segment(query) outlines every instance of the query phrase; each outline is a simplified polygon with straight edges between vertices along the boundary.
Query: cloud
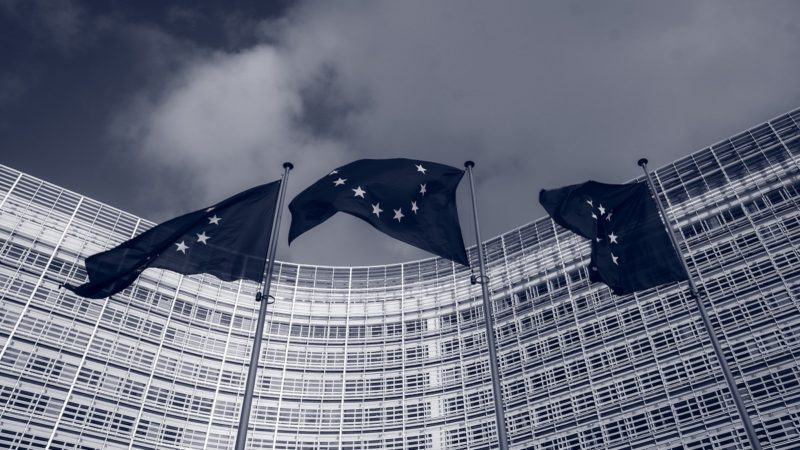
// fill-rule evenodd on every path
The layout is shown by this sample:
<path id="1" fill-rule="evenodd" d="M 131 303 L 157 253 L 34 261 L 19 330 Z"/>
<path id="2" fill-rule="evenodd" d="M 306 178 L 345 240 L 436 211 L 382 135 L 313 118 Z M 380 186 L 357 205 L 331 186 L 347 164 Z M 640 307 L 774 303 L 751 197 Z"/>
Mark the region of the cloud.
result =
<path id="1" fill-rule="evenodd" d="M 135 144 L 135 149 L 145 157 L 192 175 L 211 195 L 232 191 L 256 180 L 268 181 L 280 174 L 281 163 L 288 160 L 328 168 L 343 149 L 335 143 L 316 138 L 296 128 L 295 119 L 303 114 L 303 101 L 299 86 L 280 52 L 274 48 L 263 45 L 237 54 L 214 53 L 207 58 L 188 65 L 181 73 L 161 88 L 162 94 L 151 100 L 141 98 L 135 110 L 124 117 L 129 120 L 117 123 Z"/>
<path id="2" fill-rule="evenodd" d="M 800 65 L 797 28 L 792 22 L 800 11 L 797 2 L 770 2 L 769 7 L 748 1 L 714 2 L 511 2 L 500 5 L 478 1 L 388 2 L 310 2 L 298 7 L 282 20 L 262 23 L 263 42 L 238 53 L 213 52 L 185 66 L 170 78 L 166 88 L 128 115 L 134 151 L 185 174 L 205 197 L 276 177 L 283 159 L 296 162 L 289 197 L 334 166 L 361 157 L 404 157 L 426 159 L 458 166 L 468 159 L 475 160 L 484 239 L 542 216 L 535 198 L 539 189 L 595 179 L 619 183 L 639 175 L 636 159 L 647 155 L 656 167 L 799 105 L 800 89 L 795 79 Z M 384 238 L 344 217 L 306 241 L 283 251 L 290 258 L 327 264 L 367 264 L 427 256 L 396 251 Z M 465 185 L 459 192 L 464 238 L 473 242 Z"/>

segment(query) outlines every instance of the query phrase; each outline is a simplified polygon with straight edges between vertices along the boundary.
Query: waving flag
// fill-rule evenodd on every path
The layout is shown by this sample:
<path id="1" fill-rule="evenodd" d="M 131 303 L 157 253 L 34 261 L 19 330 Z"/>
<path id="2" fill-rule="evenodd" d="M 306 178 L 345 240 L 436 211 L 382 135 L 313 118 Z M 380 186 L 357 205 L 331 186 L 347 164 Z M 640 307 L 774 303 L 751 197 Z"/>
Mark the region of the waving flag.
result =
<path id="1" fill-rule="evenodd" d="M 617 185 L 589 181 L 585 183 L 552 190 L 542 190 L 539 198 L 542 205 L 556 223 L 586 238 L 591 240 L 590 280 L 604 282 L 618 295 L 630 293 L 663 284 L 688 279 L 674 250 L 646 184 L 640 183 Z"/>
<path id="2" fill-rule="evenodd" d="M 165 222 L 110 250 L 89 257 L 84 261 L 90 280 L 81 286 L 64 285 L 80 296 L 91 298 L 104 298 L 124 290 L 148 267 L 161 268 L 184 274 L 209 273 L 224 281 L 246 279 L 258 282 L 262 280 L 280 183 L 276 181 L 247 190 L 207 208 L 190 213 Z"/>
<path id="3" fill-rule="evenodd" d="M 450 166 L 424 161 L 397 158 L 377 160 L 367 159 L 359 160 L 335 169 L 295 197 L 288 206 L 292 214 L 289 242 L 341 211 L 364 220 L 383 233 L 424 250 L 467 266 L 469 263 L 463 241 L 456 205 L 456 189 L 465 171 Z"/>

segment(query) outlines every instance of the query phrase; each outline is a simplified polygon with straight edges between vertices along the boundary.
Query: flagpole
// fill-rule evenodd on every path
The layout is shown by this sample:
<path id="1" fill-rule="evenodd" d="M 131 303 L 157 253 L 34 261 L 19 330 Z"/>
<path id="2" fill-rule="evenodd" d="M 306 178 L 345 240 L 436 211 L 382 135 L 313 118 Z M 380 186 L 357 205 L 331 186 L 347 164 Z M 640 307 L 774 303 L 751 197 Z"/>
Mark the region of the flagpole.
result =
<path id="1" fill-rule="evenodd" d="M 505 417 L 502 399 L 502 393 L 500 381 L 494 332 L 493 316 L 488 288 L 488 279 L 486 275 L 484 251 L 481 239 L 472 169 L 476 164 L 472 161 L 467 161 L 463 164 L 467 170 L 469 177 L 472 206 L 475 228 L 475 232 L 479 258 L 480 278 L 479 282 L 482 289 L 486 334 L 489 353 L 489 359 L 493 389 L 493 393 L 496 417 L 497 433 L 500 450 L 508 450 L 508 440 L 505 425 Z"/>
<path id="2" fill-rule="evenodd" d="M 240 417 L 235 447 L 236 450 L 244 450 L 246 442 L 253 395 L 259 360 L 265 320 L 267 310 L 276 250 L 284 200 L 289 173 L 293 168 L 293 164 L 286 161 L 283 165 L 284 170 L 280 188 L 278 204 L 274 214 L 267 256 L 267 263 L 264 283 L 260 295 L 260 305 L 255 335 L 251 352 L 250 362 Z"/>
<path id="3" fill-rule="evenodd" d="M 665 223 L 672 244 L 680 258 L 679 258 L 686 273 L 691 294 L 694 299 L 715 353 L 722 369 L 723 374 L 732 395 L 750 443 L 753 450 L 761 450 L 761 446 L 733 376 L 710 321 L 689 268 L 681 251 L 673 228 L 661 202 L 647 166 L 648 161 L 645 157 L 638 161 L 638 165 L 642 167 L 649 185 Z"/>

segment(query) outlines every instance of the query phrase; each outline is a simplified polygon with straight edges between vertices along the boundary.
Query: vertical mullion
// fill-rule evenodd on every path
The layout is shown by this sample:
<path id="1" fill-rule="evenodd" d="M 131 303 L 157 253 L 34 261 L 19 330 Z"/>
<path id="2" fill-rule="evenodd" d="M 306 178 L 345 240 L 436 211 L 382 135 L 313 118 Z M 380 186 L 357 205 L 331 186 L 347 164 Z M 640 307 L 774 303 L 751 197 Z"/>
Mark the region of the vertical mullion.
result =
<path id="1" fill-rule="evenodd" d="M 400 324 L 401 338 L 400 342 L 401 354 L 401 379 L 406 379 L 406 359 L 407 355 L 406 340 L 405 313 L 405 272 L 406 264 L 400 264 L 400 287 L 401 297 L 399 302 L 400 318 Z M 404 419 L 401 424 L 401 435 L 404 443 L 407 441 L 406 436 L 406 425 Z M 401 411 L 402 409 L 404 415 L 406 395 L 405 389 L 403 386 L 401 397 Z M 385 411 L 386 404 L 384 402 L 381 408 Z"/>
<path id="2" fill-rule="evenodd" d="M 463 403 L 461 409 L 463 414 L 464 426 L 463 430 L 464 436 L 468 443 L 469 437 L 467 424 L 468 422 L 468 412 L 466 406 L 467 397 L 465 380 L 467 372 L 464 362 L 464 358 L 462 328 L 462 323 L 459 305 L 458 279 L 454 262 L 452 264 L 453 291 L 455 300 L 454 310 L 456 321 L 456 334 L 458 342 L 458 354 L 459 360 L 458 373 L 460 374 L 459 379 L 461 386 L 461 391 L 460 395 Z M 443 448 L 447 445 L 447 437 L 445 432 Z M 462 431 L 457 428 L 455 429 L 459 431 L 458 436 L 460 444 L 460 436 Z M 468 307 L 472 310 L 472 305 Z"/>
<path id="3" fill-rule="evenodd" d="M 345 412 L 346 410 L 345 403 L 347 380 L 347 353 L 349 338 L 349 313 L 351 296 L 352 280 L 352 267 L 350 267 L 348 275 L 348 281 L 347 296 L 345 310 L 345 336 L 343 348 L 342 382 L 340 399 L 341 405 L 341 409 L 339 428 L 339 449 L 342 450 L 342 445 L 344 432 Z M 334 270 L 334 281 L 336 272 Z"/>

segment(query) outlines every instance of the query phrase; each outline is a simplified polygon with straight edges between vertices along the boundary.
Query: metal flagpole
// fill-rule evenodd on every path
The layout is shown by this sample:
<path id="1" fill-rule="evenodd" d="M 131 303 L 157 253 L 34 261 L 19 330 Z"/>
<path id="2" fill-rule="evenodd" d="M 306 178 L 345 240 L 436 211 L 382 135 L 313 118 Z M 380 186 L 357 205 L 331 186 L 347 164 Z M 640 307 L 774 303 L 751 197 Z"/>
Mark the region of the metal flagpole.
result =
<path id="1" fill-rule="evenodd" d="M 732 395 L 752 449 L 761 450 L 761 446 L 733 376 L 715 333 L 713 329 L 693 278 L 680 248 L 673 228 L 661 202 L 647 166 L 648 160 L 643 158 L 638 161 L 638 165 L 642 167 L 646 176 L 648 184 L 654 196 L 660 212 L 665 222 L 672 245 L 677 253 L 688 278 L 688 283 L 691 294 L 695 301 L 706 331 L 710 338 L 714 351 L 722 369 L 723 374 Z"/>
<path id="2" fill-rule="evenodd" d="M 505 419 L 497 358 L 494 330 L 493 316 L 488 288 L 488 278 L 486 274 L 484 252 L 480 234 L 476 200 L 472 169 L 476 164 L 472 161 L 466 161 L 463 165 L 467 168 L 470 184 L 470 189 L 475 228 L 476 240 L 479 257 L 480 278 L 479 282 L 482 288 L 484 316 L 484 321 L 489 352 L 489 359 L 493 389 L 493 393 L 496 417 L 498 442 L 500 450 L 508 450 L 508 440 L 505 425 Z"/>
<path id="3" fill-rule="evenodd" d="M 274 216 L 267 256 L 267 262 L 265 279 L 260 296 L 261 301 L 254 340 L 251 355 L 250 362 L 240 417 L 235 447 L 236 450 L 244 450 L 246 442 L 253 395 L 259 360 L 266 313 L 269 302 L 269 295 L 274 264 L 274 258 L 276 250 L 284 200 L 289 171 L 293 169 L 293 164 L 286 161 L 283 165 L 284 170 L 280 188 L 278 204 Z"/>

